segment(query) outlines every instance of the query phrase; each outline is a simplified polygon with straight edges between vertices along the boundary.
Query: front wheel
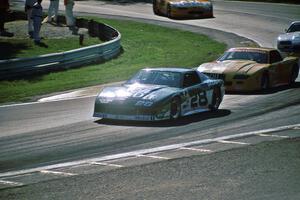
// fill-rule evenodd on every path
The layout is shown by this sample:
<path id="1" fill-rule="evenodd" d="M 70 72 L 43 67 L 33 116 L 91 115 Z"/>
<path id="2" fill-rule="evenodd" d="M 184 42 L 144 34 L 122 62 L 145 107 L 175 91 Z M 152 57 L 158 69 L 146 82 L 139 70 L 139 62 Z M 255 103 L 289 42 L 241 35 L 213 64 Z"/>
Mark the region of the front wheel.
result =
<path id="1" fill-rule="evenodd" d="M 170 106 L 170 118 L 171 120 L 178 119 L 181 115 L 181 105 L 180 98 L 176 97 L 172 99 Z"/>
<path id="2" fill-rule="evenodd" d="M 222 99 L 221 95 L 221 91 L 220 88 L 214 88 L 212 98 L 212 102 L 210 106 L 209 105 L 209 109 L 212 111 L 214 111 L 218 110 L 219 107 L 221 103 Z"/>
<path id="3" fill-rule="evenodd" d="M 155 15 L 161 15 L 158 8 L 157 4 L 157 0 L 153 0 L 153 11 Z"/>
<path id="4" fill-rule="evenodd" d="M 171 6 L 169 3 L 167 6 L 167 16 L 168 18 L 172 18 L 171 10 Z"/>
<path id="5" fill-rule="evenodd" d="M 297 79 L 299 72 L 299 66 L 296 64 L 295 64 L 292 69 L 291 74 L 290 80 L 289 84 L 292 85 L 294 84 L 296 79 Z"/>
<path id="6" fill-rule="evenodd" d="M 265 90 L 269 89 L 270 85 L 269 80 L 269 75 L 266 73 L 264 73 L 261 78 L 261 90 Z"/>

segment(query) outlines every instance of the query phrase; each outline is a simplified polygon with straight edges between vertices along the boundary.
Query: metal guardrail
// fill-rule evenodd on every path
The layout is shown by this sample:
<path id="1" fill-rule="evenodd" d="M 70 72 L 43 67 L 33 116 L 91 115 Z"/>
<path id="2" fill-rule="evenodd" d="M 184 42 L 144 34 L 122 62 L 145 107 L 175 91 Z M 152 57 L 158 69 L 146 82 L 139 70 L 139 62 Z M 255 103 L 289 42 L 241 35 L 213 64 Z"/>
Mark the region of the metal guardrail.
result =
<path id="1" fill-rule="evenodd" d="M 113 28 L 105 24 L 95 22 L 91 20 L 79 19 L 76 24 L 83 25 L 78 27 L 84 27 L 88 28 L 90 34 L 98 37 L 108 41 L 104 43 L 81 48 L 68 51 L 60 53 L 47 54 L 35 57 L 27 58 L 20 58 L 4 60 L 0 60 L 0 80 L 5 80 L 9 79 L 22 78 L 28 76 L 55 71 L 77 67 L 88 64 L 96 62 L 102 62 L 108 60 L 117 56 L 121 51 L 121 46 L 120 42 L 121 38 L 121 34 Z"/>

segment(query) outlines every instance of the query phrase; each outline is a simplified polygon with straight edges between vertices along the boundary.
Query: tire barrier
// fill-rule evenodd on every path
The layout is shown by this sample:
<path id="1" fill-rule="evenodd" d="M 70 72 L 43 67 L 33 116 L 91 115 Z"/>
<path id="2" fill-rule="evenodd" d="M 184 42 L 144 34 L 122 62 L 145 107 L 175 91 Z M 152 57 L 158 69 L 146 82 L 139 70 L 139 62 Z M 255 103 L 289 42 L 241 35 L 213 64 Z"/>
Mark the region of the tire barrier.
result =
<path id="1" fill-rule="evenodd" d="M 80 18 L 76 20 L 76 26 L 80 28 L 87 28 L 90 35 L 94 37 L 98 37 L 100 40 L 105 41 L 104 43 L 93 45 L 64 52 L 47 54 L 34 57 L 26 58 L 20 58 L 4 60 L 0 60 L 0 80 L 17 79 L 23 78 L 34 75 L 47 73 L 72 68 L 80 67 L 80 66 L 97 62 L 103 62 L 113 58 L 119 55 L 121 51 L 121 46 L 120 42 L 121 38 L 121 34 L 117 30 L 112 27 L 108 25 L 90 20 Z M 14 11 L 8 21 L 19 20 L 27 20 L 24 12 Z M 64 23 L 64 17 L 59 15 L 58 21 Z"/>

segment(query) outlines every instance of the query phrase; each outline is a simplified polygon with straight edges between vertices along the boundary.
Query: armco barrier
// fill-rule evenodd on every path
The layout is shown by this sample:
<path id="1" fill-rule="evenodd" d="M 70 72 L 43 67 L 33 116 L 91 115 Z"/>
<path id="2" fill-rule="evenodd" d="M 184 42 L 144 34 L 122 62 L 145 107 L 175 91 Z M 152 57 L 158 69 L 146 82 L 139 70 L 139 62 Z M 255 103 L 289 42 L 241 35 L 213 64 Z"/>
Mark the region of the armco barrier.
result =
<path id="1" fill-rule="evenodd" d="M 22 78 L 33 75 L 71 68 L 77 67 L 88 64 L 96 62 L 102 62 L 110 59 L 117 56 L 121 51 L 121 43 L 120 45 L 121 34 L 116 30 L 108 25 L 91 20 L 81 19 L 77 19 L 76 24 L 79 27 L 88 28 L 90 36 L 95 36 L 102 40 L 107 41 L 104 43 L 90 46 L 72 50 L 60 53 L 55 53 L 43 55 L 35 57 L 27 58 L 20 58 L 4 60 L 0 60 L 0 80 L 5 80 L 9 79 Z M 25 15 L 20 12 L 15 12 L 13 16 L 12 20 L 19 19 L 24 19 Z M 59 19 L 60 22 L 64 21 L 64 17 L 60 16 Z"/>

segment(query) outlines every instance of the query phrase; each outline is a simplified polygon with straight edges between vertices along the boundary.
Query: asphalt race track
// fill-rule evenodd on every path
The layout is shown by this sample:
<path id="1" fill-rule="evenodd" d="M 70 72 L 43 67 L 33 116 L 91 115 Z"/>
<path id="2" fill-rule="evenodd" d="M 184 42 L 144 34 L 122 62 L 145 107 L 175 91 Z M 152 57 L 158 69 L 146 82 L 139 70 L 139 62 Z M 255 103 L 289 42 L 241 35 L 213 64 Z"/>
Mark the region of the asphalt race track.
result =
<path id="1" fill-rule="evenodd" d="M 9 105 L 0 106 L 0 174 L 12 171 L 34 168 L 72 161 L 104 156 L 180 143 L 219 137 L 291 125 L 300 124 L 300 81 L 299 76 L 294 87 L 284 87 L 276 88 L 264 93 L 244 94 L 227 94 L 218 112 L 214 113 L 204 113 L 184 118 L 175 123 L 171 122 L 146 123 L 100 120 L 92 117 L 94 97 L 90 97 L 50 102 Z M 176 21 L 152 15 L 152 8 L 150 4 L 132 4 L 128 5 L 116 4 L 107 4 L 91 1 L 89 5 L 83 2 L 76 2 L 75 12 L 87 12 L 105 15 L 112 15 L 164 21 L 216 29 L 227 32 L 232 32 L 243 37 L 247 37 L 264 46 L 274 46 L 275 37 L 284 30 L 291 21 L 300 19 L 300 6 L 231 2 L 215 1 L 215 19 Z M 45 6 L 49 2 L 45 1 Z"/>

